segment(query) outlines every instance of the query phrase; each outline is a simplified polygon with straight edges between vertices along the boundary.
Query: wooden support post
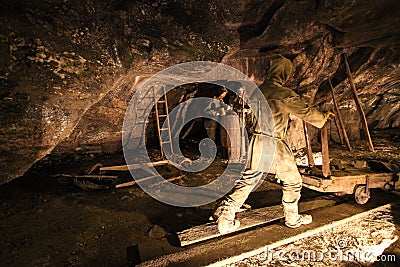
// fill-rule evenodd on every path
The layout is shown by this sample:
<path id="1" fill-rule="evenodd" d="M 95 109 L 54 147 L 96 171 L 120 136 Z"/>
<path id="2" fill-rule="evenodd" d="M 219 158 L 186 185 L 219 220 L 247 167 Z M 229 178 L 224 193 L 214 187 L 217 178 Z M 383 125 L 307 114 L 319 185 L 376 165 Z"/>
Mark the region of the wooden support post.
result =
<path id="1" fill-rule="evenodd" d="M 361 102 L 356 91 L 356 89 L 349 65 L 348 60 L 346 53 L 343 53 L 344 61 L 348 78 L 353 95 L 356 105 L 358 111 L 360 115 L 365 133 L 367 139 L 367 143 L 369 147 L 370 151 L 375 152 L 371 138 L 368 127 L 367 121 L 365 115 L 365 114 L 361 105 Z"/>
<path id="2" fill-rule="evenodd" d="M 241 97 L 242 104 L 241 109 L 242 107 L 241 120 L 241 126 L 240 124 L 241 130 L 241 135 L 240 140 L 241 144 L 240 149 L 240 160 L 244 159 L 246 154 L 245 134 L 246 128 L 246 119 L 245 121 L 246 116 L 245 111 L 244 113 L 245 108 L 244 91 L 243 94 Z"/>
<path id="3" fill-rule="evenodd" d="M 335 96 L 334 91 L 334 89 L 330 78 L 328 78 L 329 83 L 331 90 L 332 97 L 334 105 L 334 109 L 337 117 L 339 121 L 340 128 L 343 134 L 344 139 L 349 150 L 350 151 L 352 150 L 347 133 L 343 122 L 342 117 L 339 111 Z"/>
<path id="4" fill-rule="evenodd" d="M 329 163 L 330 159 L 329 158 L 328 137 L 327 124 L 326 124 L 322 127 L 321 131 L 321 135 L 322 151 L 322 173 L 324 177 L 328 177 L 331 175 Z"/>
<path id="5" fill-rule="evenodd" d="M 312 168 L 315 166 L 311 144 L 309 138 L 307 126 L 305 121 L 303 121 L 303 126 L 305 137 L 307 152 L 308 166 Z"/>
<path id="6" fill-rule="evenodd" d="M 249 75 L 249 58 L 244 59 L 246 60 L 246 71 L 245 72 L 248 77 Z"/>
<path id="7" fill-rule="evenodd" d="M 338 124 L 337 121 L 336 117 L 333 118 L 336 129 L 340 140 L 341 145 L 344 145 L 344 141 L 342 136 L 342 132 L 341 129 Z"/>

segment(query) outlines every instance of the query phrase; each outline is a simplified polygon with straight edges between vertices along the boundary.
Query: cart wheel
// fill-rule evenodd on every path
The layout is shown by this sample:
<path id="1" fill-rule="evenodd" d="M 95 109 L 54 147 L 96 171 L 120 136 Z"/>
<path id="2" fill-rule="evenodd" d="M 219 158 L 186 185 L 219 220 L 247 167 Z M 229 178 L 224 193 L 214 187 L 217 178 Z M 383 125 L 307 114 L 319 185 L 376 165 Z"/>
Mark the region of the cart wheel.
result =
<path id="1" fill-rule="evenodd" d="M 357 185 L 354 192 L 355 200 L 358 204 L 363 205 L 367 203 L 370 198 L 370 192 L 368 188 L 364 185 Z"/>

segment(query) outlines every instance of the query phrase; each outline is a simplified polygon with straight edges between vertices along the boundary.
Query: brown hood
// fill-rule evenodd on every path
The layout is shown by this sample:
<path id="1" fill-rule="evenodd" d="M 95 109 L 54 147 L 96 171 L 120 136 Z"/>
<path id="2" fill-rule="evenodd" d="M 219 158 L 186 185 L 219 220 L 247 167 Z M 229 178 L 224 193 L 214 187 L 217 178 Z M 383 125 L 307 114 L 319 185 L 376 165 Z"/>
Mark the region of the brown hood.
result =
<path id="1" fill-rule="evenodd" d="M 293 73 L 293 69 L 292 64 L 290 60 L 280 55 L 275 55 L 270 61 L 270 67 L 267 76 L 266 81 L 279 84 L 282 85 L 287 81 L 292 74 Z"/>

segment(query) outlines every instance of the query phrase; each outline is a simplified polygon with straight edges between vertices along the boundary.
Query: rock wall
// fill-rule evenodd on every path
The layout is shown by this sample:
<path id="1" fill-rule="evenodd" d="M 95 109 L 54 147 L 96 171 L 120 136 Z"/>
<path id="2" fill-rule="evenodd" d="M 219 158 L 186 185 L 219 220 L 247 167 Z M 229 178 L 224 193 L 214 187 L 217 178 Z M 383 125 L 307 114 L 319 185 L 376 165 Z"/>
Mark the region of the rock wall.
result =
<path id="1" fill-rule="evenodd" d="M 6 182 L 21 175 L 42 157 L 52 152 L 55 147 L 59 146 L 57 150 L 70 153 L 87 144 L 88 150 L 100 151 L 115 151 L 120 134 L 124 109 L 137 85 L 146 77 L 166 67 L 182 62 L 197 60 L 220 61 L 230 46 L 235 46 L 235 33 L 219 23 L 222 15 L 236 17 L 236 5 L 221 1 L 215 7 L 212 1 L 198 3 L 197 1 L 119 1 L 115 0 L 91 1 L 43 0 L 45 1 L 2 1 L 0 37 L 0 82 L 1 86 L 0 105 L 1 109 L 0 130 L 0 162 L 1 166 L 0 183 Z"/>
<path id="2" fill-rule="evenodd" d="M 347 51 L 361 101 L 362 100 L 371 128 L 400 127 L 399 101 L 400 51 L 399 5 L 397 0 L 370 1 L 330 0 L 317 1 L 251 0 L 243 1 L 209 0 L 205 1 L 183 0 L 136 1 L 122 0 L 78 1 L 74 0 L 12 1 L 0 0 L 2 7 L 0 35 L 0 115 L 0 183 L 6 182 L 23 174 L 36 162 L 49 153 L 102 152 L 112 153 L 119 149 L 123 116 L 127 104 L 138 85 L 157 71 L 178 63 L 196 60 L 220 61 L 237 68 L 252 77 L 259 83 L 263 81 L 268 59 L 273 53 L 281 53 L 294 61 L 295 73 L 288 86 L 296 88 L 309 104 L 331 110 L 332 104 L 327 79 L 331 77 L 351 139 L 359 138 L 359 129 L 355 123 L 358 119 L 346 79 L 341 52 Z M 293 133 L 293 143 L 301 146 L 301 135 L 298 130 Z"/>
<path id="3" fill-rule="evenodd" d="M 295 68 L 294 79 L 289 80 L 287 86 L 293 88 L 311 105 L 323 110 L 334 110 L 328 78 L 332 80 L 333 87 L 349 138 L 353 141 L 364 137 L 360 118 L 355 105 L 346 74 L 342 54 L 347 53 L 359 96 L 371 129 L 399 128 L 400 115 L 399 93 L 400 57 L 400 29 L 396 26 L 400 21 L 400 4 L 392 0 L 370 3 L 362 1 L 253 1 L 243 23 L 236 25 L 241 36 L 240 50 L 226 56 L 222 62 L 241 70 L 260 84 L 264 79 L 269 57 L 273 54 L 279 53 L 291 59 Z M 288 138 L 293 148 L 301 148 L 304 144 L 302 129 L 297 121 L 293 121 Z M 332 140 L 339 141 L 336 128 L 331 126 Z M 316 140 L 317 131 L 311 128 L 310 135 Z"/>

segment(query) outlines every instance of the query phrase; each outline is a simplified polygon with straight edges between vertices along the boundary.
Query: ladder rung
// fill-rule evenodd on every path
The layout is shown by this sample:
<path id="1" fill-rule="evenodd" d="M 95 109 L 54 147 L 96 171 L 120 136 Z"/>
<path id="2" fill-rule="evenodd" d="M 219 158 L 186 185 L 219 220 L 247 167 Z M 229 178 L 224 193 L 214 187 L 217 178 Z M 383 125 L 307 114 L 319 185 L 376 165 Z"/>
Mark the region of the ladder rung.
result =
<path id="1" fill-rule="evenodd" d="M 166 103 L 166 101 L 164 100 L 161 100 L 157 101 L 157 103 Z"/>
<path id="2" fill-rule="evenodd" d="M 169 115 L 160 115 L 160 114 L 157 116 L 162 117 L 167 117 Z"/>
<path id="3" fill-rule="evenodd" d="M 164 141 L 166 142 L 162 142 L 162 144 L 171 143 L 171 141 Z"/>
<path id="4" fill-rule="evenodd" d="M 165 131 L 163 130 L 169 130 L 169 128 L 160 128 L 160 132 L 161 130 Z"/>

